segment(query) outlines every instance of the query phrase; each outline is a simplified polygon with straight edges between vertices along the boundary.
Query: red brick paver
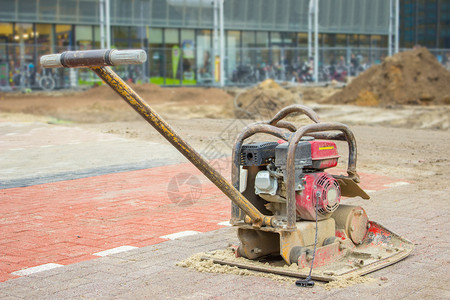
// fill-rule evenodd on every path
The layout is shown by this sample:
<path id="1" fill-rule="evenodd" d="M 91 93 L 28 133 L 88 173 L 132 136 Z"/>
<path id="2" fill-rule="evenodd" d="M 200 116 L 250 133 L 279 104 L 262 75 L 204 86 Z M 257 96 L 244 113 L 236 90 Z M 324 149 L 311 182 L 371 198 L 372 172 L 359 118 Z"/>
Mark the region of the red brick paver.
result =
<path id="1" fill-rule="evenodd" d="M 93 253 L 125 245 L 141 247 L 166 241 L 161 236 L 182 231 L 192 230 L 204 232 L 220 228 L 219 222 L 226 221 L 230 218 L 230 201 L 191 164 L 186 163 L 143 170 L 118 173 L 20 188 L 15 188 L 0 190 L 0 282 L 14 277 L 11 272 L 48 263 L 56 263 L 65 265 L 96 258 Z M 192 174 L 200 180 L 202 190 L 200 197 L 191 202 L 174 203 L 173 197 L 168 197 L 168 184 L 174 176 L 181 173 Z M 386 184 L 399 181 L 388 177 L 369 174 L 361 174 L 363 188 L 374 190 L 384 189 Z M 191 193 L 189 186 L 184 186 L 179 193 Z"/>

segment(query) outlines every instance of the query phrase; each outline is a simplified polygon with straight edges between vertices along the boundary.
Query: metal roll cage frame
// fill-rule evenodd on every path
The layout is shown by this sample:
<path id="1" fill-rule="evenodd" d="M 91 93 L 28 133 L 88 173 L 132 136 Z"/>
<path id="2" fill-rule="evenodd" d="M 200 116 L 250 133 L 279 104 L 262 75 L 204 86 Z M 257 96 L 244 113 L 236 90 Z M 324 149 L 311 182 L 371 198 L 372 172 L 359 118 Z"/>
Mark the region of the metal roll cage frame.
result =
<path id="1" fill-rule="evenodd" d="M 339 177 L 350 179 L 358 183 L 360 181 L 356 170 L 357 150 L 356 141 L 354 135 L 347 125 L 338 122 L 326 123 L 321 123 L 317 114 L 311 109 L 302 105 L 291 105 L 278 112 L 271 120 L 253 123 L 247 126 L 239 135 L 236 139 L 233 147 L 232 160 L 233 161 L 231 178 L 233 186 L 239 190 L 240 174 L 240 154 L 244 141 L 253 135 L 261 133 L 268 134 L 283 139 L 289 143 L 287 155 L 286 171 L 287 209 L 287 222 L 285 230 L 290 231 L 295 230 L 296 226 L 295 182 L 295 152 L 298 144 L 301 138 L 306 135 L 318 139 L 347 141 L 349 149 L 347 176 L 343 175 Z M 315 123 L 297 128 L 292 123 L 282 120 L 293 113 L 301 113 L 309 117 Z M 236 207 L 232 211 L 232 218 L 237 219 L 239 218 Z M 339 133 L 331 133 L 326 131 L 342 131 Z M 291 132 L 286 132 L 282 129 L 286 129 Z"/>

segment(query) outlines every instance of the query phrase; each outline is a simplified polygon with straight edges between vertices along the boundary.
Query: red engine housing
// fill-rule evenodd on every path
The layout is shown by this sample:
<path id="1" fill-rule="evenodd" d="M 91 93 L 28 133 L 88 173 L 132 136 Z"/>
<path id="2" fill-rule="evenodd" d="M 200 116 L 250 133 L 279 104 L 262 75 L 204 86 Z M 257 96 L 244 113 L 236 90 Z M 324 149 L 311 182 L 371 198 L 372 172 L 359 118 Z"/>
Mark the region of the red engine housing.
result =
<path id="1" fill-rule="evenodd" d="M 322 170 L 328 168 L 335 167 L 337 164 L 339 156 L 337 150 L 336 144 L 332 141 L 318 140 L 313 140 L 308 142 L 311 144 L 311 148 L 312 168 L 318 170 Z"/>
<path id="2" fill-rule="evenodd" d="M 305 220 L 310 220 L 312 221 L 316 219 L 316 204 L 318 200 L 317 220 L 329 218 L 334 211 L 338 208 L 340 202 L 341 194 L 339 183 L 330 175 L 324 172 L 318 172 L 316 173 L 309 173 L 303 176 L 304 184 L 304 189 L 296 194 L 296 210 L 299 217 Z"/>

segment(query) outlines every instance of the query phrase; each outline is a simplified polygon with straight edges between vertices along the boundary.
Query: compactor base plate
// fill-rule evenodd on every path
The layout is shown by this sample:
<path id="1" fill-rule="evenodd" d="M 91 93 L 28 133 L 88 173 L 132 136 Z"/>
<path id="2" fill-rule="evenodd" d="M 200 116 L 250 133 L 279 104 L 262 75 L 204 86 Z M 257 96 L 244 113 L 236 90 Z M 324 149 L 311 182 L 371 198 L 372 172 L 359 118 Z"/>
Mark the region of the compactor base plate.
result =
<path id="1" fill-rule="evenodd" d="M 338 248 L 339 255 L 334 255 L 334 259 L 328 260 L 326 264 L 320 266 L 314 267 L 311 275 L 312 279 L 320 281 L 328 282 L 367 274 L 383 268 L 395 263 L 405 258 L 412 252 L 414 247 L 411 242 L 388 230 L 375 222 L 370 221 L 370 228 L 366 236 L 361 244 L 353 248 L 341 247 L 346 243 L 339 242 L 323 247 L 317 249 L 316 258 L 330 253 L 331 248 Z M 230 250 L 229 257 L 224 256 L 223 253 L 216 255 L 214 251 L 206 254 L 201 258 L 204 260 L 212 260 L 215 264 L 227 265 L 259 272 L 269 273 L 297 278 L 306 278 L 309 274 L 309 266 L 299 268 L 297 264 L 288 265 L 279 257 L 266 257 L 256 260 L 251 260 L 241 257 L 236 257 Z"/>

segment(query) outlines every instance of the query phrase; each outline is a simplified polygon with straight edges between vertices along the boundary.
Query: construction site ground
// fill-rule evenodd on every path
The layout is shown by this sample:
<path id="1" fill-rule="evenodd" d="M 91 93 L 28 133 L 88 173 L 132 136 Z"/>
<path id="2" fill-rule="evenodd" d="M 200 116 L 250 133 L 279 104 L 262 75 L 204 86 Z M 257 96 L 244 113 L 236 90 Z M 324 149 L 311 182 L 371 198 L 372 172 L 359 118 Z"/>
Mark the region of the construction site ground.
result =
<path id="1" fill-rule="evenodd" d="M 358 145 L 358 169 L 361 174 L 361 184 L 371 196 L 370 200 L 344 199 L 343 203 L 363 205 L 370 218 L 413 242 L 415 251 L 403 261 L 368 275 L 372 280 L 360 283 L 345 282 L 333 285 L 317 284 L 313 289 L 297 288 L 292 280 L 221 273 L 201 272 L 175 265 L 197 253 L 225 248 L 238 242 L 235 228 L 226 225 L 230 215 L 230 201 L 151 127 L 120 99 L 109 95 L 104 86 L 84 93 L 65 92 L 0 95 L 0 299 L 63 299 L 67 298 L 148 299 L 252 299 L 256 297 L 305 299 L 450 299 L 449 260 L 450 256 L 449 219 L 450 138 L 448 105 L 430 106 L 365 107 L 322 103 L 320 87 L 303 100 L 315 108 L 324 121 L 337 121 L 349 124 L 354 132 Z M 233 97 L 221 90 L 196 88 L 159 88 L 151 93 L 142 92 L 142 96 L 191 144 L 229 179 L 231 146 L 238 131 L 253 120 L 236 120 L 231 109 Z M 347 159 L 346 144 L 338 142 L 341 157 L 338 169 L 345 170 Z M 307 120 L 299 118 L 296 124 L 307 124 Z M 182 184 L 185 178 L 191 178 L 190 184 Z"/>

